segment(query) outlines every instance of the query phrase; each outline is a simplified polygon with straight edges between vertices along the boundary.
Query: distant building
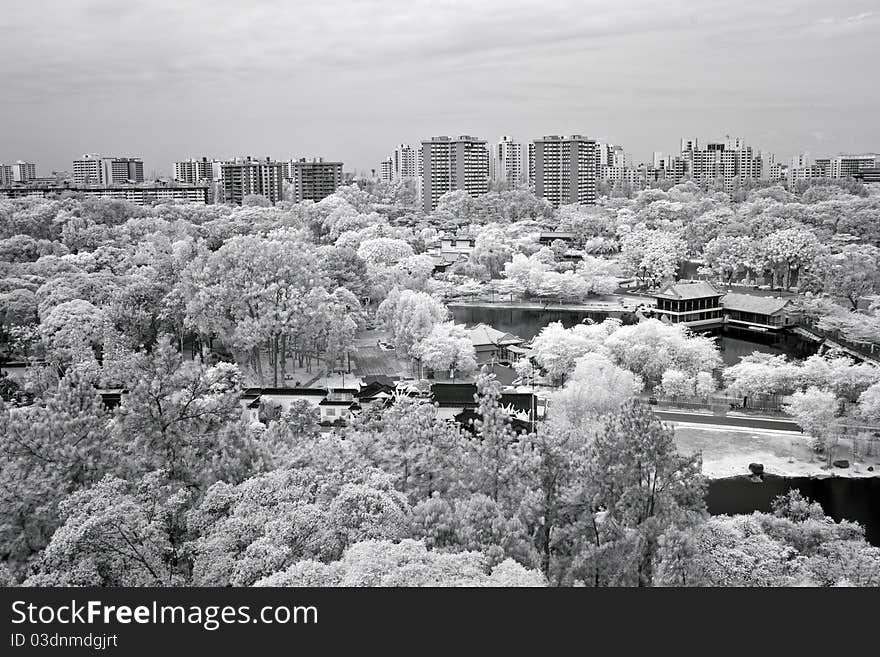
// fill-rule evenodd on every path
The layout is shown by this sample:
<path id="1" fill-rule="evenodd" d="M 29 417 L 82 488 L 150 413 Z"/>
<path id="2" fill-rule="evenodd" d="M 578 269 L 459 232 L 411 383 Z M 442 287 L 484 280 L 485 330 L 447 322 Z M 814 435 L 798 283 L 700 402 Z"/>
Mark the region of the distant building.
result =
<path id="1" fill-rule="evenodd" d="M 36 177 L 36 167 L 34 163 L 30 163 L 19 160 L 14 164 L 12 166 L 12 178 L 13 182 L 24 184 L 33 181 Z"/>
<path id="2" fill-rule="evenodd" d="M 466 135 L 457 137 L 441 136 L 422 141 L 422 201 L 424 210 L 429 213 L 436 208 L 440 197 L 453 190 L 463 190 L 472 196 L 488 193 L 489 167 L 489 154 L 485 140 Z"/>
<path id="3" fill-rule="evenodd" d="M 292 201 L 299 202 L 306 200 L 319 201 L 334 193 L 344 182 L 342 162 L 335 162 L 325 161 L 321 158 L 310 160 L 302 158 L 287 163 L 289 173 L 288 179 L 292 187 Z"/>
<path id="4" fill-rule="evenodd" d="M 555 207 L 568 204 L 591 204 L 596 202 L 597 195 L 598 155 L 596 141 L 580 135 L 573 135 L 569 137 L 555 136 L 546 136 L 533 142 L 534 148 L 530 168 L 534 170 L 535 195 L 548 201 Z"/>
<path id="5" fill-rule="evenodd" d="M 128 157 L 103 157 L 98 154 L 86 154 L 73 162 L 73 183 L 77 185 L 108 185 L 144 182 L 144 174 L 143 163 L 140 158 Z"/>
<path id="6" fill-rule="evenodd" d="M 698 140 L 690 138 L 681 139 L 682 149 L 681 154 L 676 163 L 673 179 L 676 184 L 688 178 L 705 190 L 720 181 L 725 192 L 731 193 L 748 180 L 768 179 L 769 175 L 769 166 L 766 173 L 764 163 L 768 156 L 754 151 L 750 146 L 746 146 L 743 139 L 727 137 L 725 142 L 708 143 L 704 148 L 700 148 Z"/>
<path id="7" fill-rule="evenodd" d="M 391 156 L 380 162 L 379 169 L 379 180 L 386 182 L 392 182 L 394 179 L 394 162 Z"/>
<path id="8" fill-rule="evenodd" d="M 880 166 L 880 155 L 873 153 L 869 154 L 849 155 L 839 155 L 830 159 L 829 164 L 829 173 L 828 177 L 836 179 L 855 177 L 854 176 L 863 169 L 868 169 Z"/>
<path id="9" fill-rule="evenodd" d="M 180 161 L 174 163 L 174 180 L 179 182 L 192 184 L 220 180 L 222 176 L 222 162 L 204 157 L 197 159 L 192 159 Z"/>
<path id="10" fill-rule="evenodd" d="M 854 177 L 864 183 L 880 183 L 880 167 L 874 167 L 872 168 L 863 168 L 853 175 Z"/>
<path id="11" fill-rule="evenodd" d="M 0 164 L 0 187 L 12 186 L 13 181 L 13 170 L 12 165 L 4 164 Z"/>
<path id="12" fill-rule="evenodd" d="M 32 183 L 27 186 L 0 188 L 0 197 L 15 198 L 30 196 L 49 197 L 64 193 L 72 193 L 89 197 L 110 198 L 124 200 L 137 205 L 150 205 L 171 201 L 206 204 L 210 202 L 208 186 L 176 184 L 167 185 L 159 184 L 115 185 L 89 185 L 39 184 Z"/>
<path id="13" fill-rule="evenodd" d="M 392 172 L 393 180 L 397 182 L 414 179 L 418 176 L 418 155 L 415 149 L 409 144 L 399 144 L 395 149 L 391 156 L 392 164 Z"/>
<path id="14" fill-rule="evenodd" d="M 283 170 L 281 163 L 272 161 L 267 157 L 264 161 L 247 157 L 221 164 L 221 174 L 224 197 L 224 201 L 229 204 L 241 205 L 245 196 L 252 195 L 263 195 L 273 204 L 282 199 Z"/>
<path id="15" fill-rule="evenodd" d="M 689 327 L 695 327 L 719 325 L 723 324 L 723 310 L 719 299 L 724 295 L 707 282 L 697 282 L 695 283 L 677 283 L 669 285 L 653 295 L 656 301 L 656 313 L 662 321 L 673 324 L 683 324 Z"/>
<path id="16" fill-rule="evenodd" d="M 509 136 L 502 136 L 498 142 L 493 145 L 490 160 L 490 179 L 494 182 L 507 182 L 512 186 L 516 186 L 526 181 L 527 167 L 525 159 L 523 145 Z"/>

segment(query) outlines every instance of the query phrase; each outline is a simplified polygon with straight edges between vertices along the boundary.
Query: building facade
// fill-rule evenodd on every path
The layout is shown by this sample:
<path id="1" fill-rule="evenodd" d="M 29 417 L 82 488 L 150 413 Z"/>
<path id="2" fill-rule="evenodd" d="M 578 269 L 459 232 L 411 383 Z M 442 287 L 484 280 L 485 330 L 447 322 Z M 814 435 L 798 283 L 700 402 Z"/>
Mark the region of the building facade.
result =
<path id="1" fill-rule="evenodd" d="M 209 203 L 209 187 L 204 185 L 167 185 L 151 184 L 106 186 L 102 185 L 33 185 L 0 189 L 0 197 L 13 198 L 32 196 L 45 198 L 67 192 L 89 197 L 121 199 L 137 205 L 150 205 L 166 202 Z"/>
<path id="2" fill-rule="evenodd" d="M 272 161 L 268 158 L 261 160 L 248 158 L 234 160 L 221 164 L 221 173 L 224 201 L 229 204 L 241 205 L 244 198 L 249 195 L 261 195 L 267 198 L 273 204 L 282 199 L 283 173 L 282 163 Z"/>
<path id="3" fill-rule="evenodd" d="M 415 179 L 418 175 L 418 155 L 415 148 L 408 144 L 399 144 L 395 149 L 391 157 L 392 163 L 393 181 L 400 182 Z"/>
<path id="4" fill-rule="evenodd" d="M 839 155 L 829 160 L 829 173 L 828 177 L 837 179 L 854 177 L 859 171 L 880 166 L 880 156 L 877 154 L 861 154 L 857 155 Z"/>
<path id="5" fill-rule="evenodd" d="M 192 184 L 220 180 L 222 176 L 222 162 L 205 157 L 198 159 L 192 159 L 180 161 L 174 163 L 174 180 L 183 183 Z"/>
<path id="6" fill-rule="evenodd" d="M 493 145 L 490 161 L 490 180 L 494 182 L 507 182 L 513 187 L 526 182 L 527 168 L 523 145 L 509 136 L 502 136 L 498 142 Z"/>
<path id="7" fill-rule="evenodd" d="M 534 140 L 530 167 L 534 172 L 535 195 L 548 201 L 555 207 L 570 204 L 591 204 L 596 202 L 597 194 L 597 166 L 598 160 L 597 145 L 595 141 L 580 135 L 573 135 L 569 137 L 549 136 Z"/>
<path id="8" fill-rule="evenodd" d="M 292 201 L 299 202 L 306 200 L 319 201 L 334 193 L 344 182 L 342 162 L 333 162 L 325 161 L 321 158 L 310 160 L 303 158 L 297 160 L 292 160 L 288 163 L 289 171 L 288 179 L 292 187 Z"/>
<path id="9" fill-rule="evenodd" d="M 13 181 L 13 169 L 12 165 L 4 164 L 0 164 L 0 187 L 11 186 Z"/>
<path id="10" fill-rule="evenodd" d="M 487 193 L 489 178 L 489 152 L 485 140 L 466 135 L 457 137 L 441 136 L 422 141 L 423 167 L 421 194 L 423 207 L 426 212 L 431 212 L 436 208 L 439 200 L 445 193 L 455 190 L 463 190 L 472 196 Z"/>
<path id="11" fill-rule="evenodd" d="M 12 178 L 13 182 L 24 184 L 33 181 L 36 177 L 36 168 L 35 164 L 19 160 L 14 164 L 12 166 Z"/>
<path id="12" fill-rule="evenodd" d="M 384 182 L 392 182 L 394 179 L 394 161 L 391 156 L 380 162 L 379 169 L 379 179 Z"/>
<path id="13" fill-rule="evenodd" d="M 103 157 L 98 154 L 86 154 L 73 162 L 73 183 L 77 185 L 108 185 L 144 182 L 144 172 L 143 163 L 140 158 L 128 157 Z"/>

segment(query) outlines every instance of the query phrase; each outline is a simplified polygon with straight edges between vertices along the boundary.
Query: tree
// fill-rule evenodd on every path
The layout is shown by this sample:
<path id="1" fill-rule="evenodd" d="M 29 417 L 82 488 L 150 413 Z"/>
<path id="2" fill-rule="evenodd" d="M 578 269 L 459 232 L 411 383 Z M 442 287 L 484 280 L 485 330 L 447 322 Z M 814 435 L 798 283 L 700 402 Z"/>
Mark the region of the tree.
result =
<path id="1" fill-rule="evenodd" d="M 104 334 L 104 317 L 102 311 L 87 301 L 76 299 L 59 304 L 51 310 L 40 324 L 40 334 L 49 357 L 61 367 L 83 364 L 89 368 L 97 365 L 96 352 L 101 346 L 101 340 Z"/>
<path id="2" fill-rule="evenodd" d="M 458 493 L 464 485 L 459 474 L 462 466 L 463 451 L 466 446 L 459 427 L 438 418 L 436 406 L 425 401 L 402 394 L 396 396 L 392 405 L 382 411 L 376 419 L 361 416 L 343 442 L 352 449 L 360 463 L 379 469 L 392 477 L 396 489 L 404 493 L 414 505 L 436 493 L 447 494 L 451 491 Z"/>
<path id="3" fill-rule="evenodd" d="M 784 405 L 783 409 L 793 417 L 797 423 L 813 437 L 817 444 L 823 447 L 827 455 L 827 464 L 830 468 L 833 457 L 833 449 L 837 442 L 839 436 L 834 428 L 835 419 L 839 408 L 838 398 L 831 392 L 814 387 L 810 387 L 805 391 L 798 391 L 793 394 L 789 403 Z"/>
<path id="4" fill-rule="evenodd" d="M 655 319 L 648 319 L 637 324 L 622 327 L 610 334 L 604 343 L 604 348 L 616 364 L 644 378 L 647 383 L 659 383 L 667 369 L 676 369 L 693 376 L 702 371 L 709 371 L 720 367 L 721 359 L 713 339 L 689 333 L 686 328 L 680 325 L 668 325 Z"/>
<path id="5" fill-rule="evenodd" d="M 659 389 L 664 394 L 671 397 L 684 396 L 693 396 L 694 392 L 694 380 L 690 375 L 680 370 L 674 369 L 669 369 L 663 373 Z"/>
<path id="6" fill-rule="evenodd" d="M 217 480 L 240 481 L 261 465 L 262 457 L 241 423 L 242 411 L 239 402 L 242 380 L 241 373 L 235 365 L 221 362 L 214 366 L 206 366 L 200 359 L 186 360 L 174 349 L 167 337 L 162 337 L 151 354 L 139 353 L 132 364 L 128 392 L 117 409 L 114 427 L 117 436 L 129 443 L 133 459 L 131 466 L 136 473 L 164 469 L 170 481 L 203 489 Z"/>
<path id="7" fill-rule="evenodd" d="M 447 553 L 427 550 L 423 543 L 408 538 L 396 544 L 390 541 L 364 541 L 351 546 L 340 561 L 328 564 L 311 561 L 305 561 L 294 564 L 287 570 L 257 582 L 256 586 L 329 586 L 364 587 L 389 586 L 404 587 L 427 586 L 517 586 L 538 587 L 547 585 L 541 574 L 526 569 L 510 559 L 490 569 L 486 559 L 478 552 Z"/>
<path id="8" fill-rule="evenodd" d="M 185 574 L 181 566 L 181 545 L 178 537 L 182 511 L 188 501 L 188 494 L 167 484 L 159 473 L 152 473 L 132 484 L 109 474 L 91 488 L 74 493 L 62 503 L 60 509 L 64 523 L 55 533 L 39 561 L 38 573 L 26 581 L 25 586 L 178 586 L 185 583 Z"/>
<path id="9" fill-rule="evenodd" d="M 767 263 L 773 272 L 774 279 L 786 289 L 792 287 L 792 281 L 799 278 L 815 264 L 823 250 L 822 245 L 814 233 L 806 229 L 800 228 L 787 228 L 768 235 L 763 241 L 763 249 Z"/>
<path id="10" fill-rule="evenodd" d="M 600 324 L 579 324 L 566 330 L 559 321 L 549 324 L 533 339 L 532 349 L 536 363 L 542 367 L 552 379 L 560 381 L 574 369 L 577 359 L 590 352 L 599 351 L 609 336 L 620 328 L 620 323 L 613 320 L 607 320 Z"/>
<path id="11" fill-rule="evenodd" d="M 321 275 L 314 248 L 289 232 L 278 231 L 265 238 L 249 236 L 234 237 L 212 254 L 198 258 L 184 271 L 183 280 L 187 324 L 197 329 L 205 336 L 217 335 L 236 354 L 238 363 L 248 363 L 259 380 L 263 379 L 261 348 L 265 347 L 269 353 L 273 385 L 277 386 L 283 377 L 288 349 L 299 350 L 303 356 L 316 341 L 315 329 L 321 326 L 315 319 L 327 294 L 325 288 L 327 281 Z"/>
<path id="12" fill-rule="evenodd" d="M 73 370 L 54 385 L 38 393 L 32 404 L 18 408 L 10 408 L 0 405 L 0 546 L 2 558 L 18 568 L 32 555 L 44 547 L 59 523 L 58 504 L 68 494 L 94 484 L 106 474 L 122 472 L 125 441 L 119 441 L 110 429 L 110 416 L 94 386 L 93 380 Z"/>
<path id="13" fill-rule="evenodd" d="M 455 378 L 456 374 L 466 376 L 473 372 L 477 367 L 475 349 L 463 326 L 450 322 L 434 325 L 432 332 L 413 347 L 413 354 L 424 366 L 439 372 L 449 372 L 450 378 Z"/>
<path id="14" fill-rule="evenodd" d="M 245 480 L 234 487 L 221 481 L 209 488 L 202 502 L 187 515 L 187 527 L 197 537 L 187 546 L 193 555 L 193 583 L 197 585 L 249 585 L 260 579 L 282 570 L 302 559 L 329 561 L 340 557 L 344 548 L 354 542 L 375 539 L 398 539 L 405 532 L 408 509 L 405 498 L 391 487 L 388 476 L 374 471 L 339 473 L 321 483 L 310 468 L 283 468 Z"/>
<path id="15" fill-rule="evenodd" d="M 867 244 L 850 244 L 843 247 L 840 252 L 829 257 L 824 272 L 824 290 L 830 294 L 846 298 L 850 303 L 853 310 L 857 309 L 859 299 L 874 293 L 880 281 L 880 249 Z"/>
<path id="16" fill-rule="evenodd" d="M 435 325 L 446 320 L 448 311 L 441 301 L 426 293 L 407 290 L 394 290 L 380 305 L 377 311 L 377 317 L 391 333 L 392 340 L 399 353 L 413 355 L 417 344 L 430 335 Z"/>
<path id="17" fill-rule="evenodd" d="M 488 225 L 480 230 L 476 236 L 474 248 L 470 256 L 471 261 L 486 268 L 490 278 L 498 278 L 503 271 L 505 263 L 512 258 L 512 249 L 504 232 L 498 225 Z"/>
<path id="18" fill-rule="evenodd" d="M 596 353 L 588 353 L 576 360 L 575 368 L 565 386 L 551 397 L 552 422 L 575 428 L 580 428 L 606 414 L 615 412 L 625 403 L 642 391 L 643 383 L 639 377 L 615 365 L 606 357 Z"/>
<path id="19" fill-rule="evenodd" d="M 673 524 L 684 527 L 705 516 L 705 481 L 701 473 L 701 459 L 699 455 L 687 457 L 678 455 L 673 439 L 673 430 L 654 417 L 652 410 L 637 401 L 626 403 L 619 412 L 607 420 L 603 429 L 588 447 L 585 472 L 592 508 L 604 508 L 608 512 L 605 521 L 617 523 L 623 531 L 619 540 L 630 544 L 633 555 L 632 570 L 627 575 L 628 581 L 643 586 L 651 585 L 656 564 L 660 536 Z"/>
<path id="20" fill-rule="evenodd" d="M 621 237 L 621 263 L 625 271 L 637 277 L 650 286 L 658 286 L 674 278 L 680 262 L 686 254 L 687 246 L 683 239 L 675 234 L 661 230 L 635 230 Z"/>

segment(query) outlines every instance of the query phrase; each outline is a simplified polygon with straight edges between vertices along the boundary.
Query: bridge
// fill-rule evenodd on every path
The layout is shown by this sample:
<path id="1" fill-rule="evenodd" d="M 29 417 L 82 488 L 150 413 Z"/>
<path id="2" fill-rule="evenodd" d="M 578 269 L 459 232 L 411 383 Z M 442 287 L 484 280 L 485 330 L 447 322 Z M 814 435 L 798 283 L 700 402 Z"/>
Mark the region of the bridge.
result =
<path id="1" fill-rule="evenodd" d="M 838 350 L 860 361 L 868 361 L 880 366 L 880 346 L 867 342 L 854 342 L 845 338 L 837 331 L 829 331 L 819 328 L 814 324 L 802 321 L 789 329 L 796 335 L 820 344 L 820 348 Z"/>

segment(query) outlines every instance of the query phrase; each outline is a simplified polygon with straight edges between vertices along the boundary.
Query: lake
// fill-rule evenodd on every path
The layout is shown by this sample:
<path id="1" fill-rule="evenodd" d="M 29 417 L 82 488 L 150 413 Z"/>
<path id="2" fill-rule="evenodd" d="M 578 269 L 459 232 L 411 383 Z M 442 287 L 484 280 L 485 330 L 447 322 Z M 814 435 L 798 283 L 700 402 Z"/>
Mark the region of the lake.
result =
<path id="1" fill-rule="evenodd" d="M 455 307 L 450 309 L 456 322 L 471 325 L 479 323 L 486 323 L 497 329 L 529 340 L 539 333 L 542 328 L 553 322 L 561 322 L 566 329 L 588 318 L 600 323 L 608 317 L 607 313 L 595 312 L 582 312 L 529 310 L 500 307 Z M 737 364 L 741 357 L 756 351 L 777 355 L 784 353 L 793 358 L 805 358 L 816 353 L 818 345 L 790 333 L 763 334 L 728 327 L 723 329 L 711 331 L 708 335 L 715 337 L 725 366 Z M 635 322 L 635 316 L 627 313 L 622 319 L 625 324 Z"/>
<path id="2" fill-rule="evenodd" d="M 859 522 L 866 529 L 866 538 L 872 545 L 880 546 L 880 477 L 860 478 L 831 477 L 822 479 L 803 477 L 785 478 L 766 474 L 762 483 L 753 483 L 747 476 L 710 481 L 707 499 L 708 511 L 714 515 L 750 514 L 754 511 L 769 512 L 774 498 L 796 488 L 805 496 L 820 504 L 827 515 L 838 521 L 842 519 Z"/>

